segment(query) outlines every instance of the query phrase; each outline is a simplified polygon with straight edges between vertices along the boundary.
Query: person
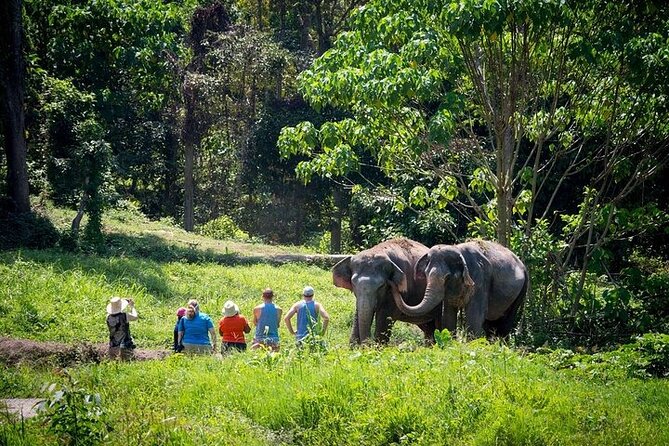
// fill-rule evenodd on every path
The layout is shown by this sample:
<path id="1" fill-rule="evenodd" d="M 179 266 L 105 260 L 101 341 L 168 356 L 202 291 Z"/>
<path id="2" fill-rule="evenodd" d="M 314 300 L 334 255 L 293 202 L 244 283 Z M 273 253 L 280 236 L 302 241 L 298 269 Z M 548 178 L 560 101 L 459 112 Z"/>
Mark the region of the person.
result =
<path id="1" fill-rule="evenodd" d="M 244 333 L 250 333 L 251 329 L 245 317 L 240 314 L 239 307 L 231 300 L 225 302 L 222 313 L 225 316 L 219 320 L 219 333 L 221 336 L 221 353 L 224 354 L 234 349 L 241 351 L 245 351 L 247 347 Z"/>
<path id="2" fill-rule="evenodd" d="M 268 348 L 274 351 L 278 351 L 280 346 L 279 341 L 278 327 L 281 319 L 282 309 L 273 303 L 274 294 L 272 289 L 266 288 L 262 293 L 263 303 L 255 307 L 253 311 L 253 321 L 255 328 L 255 333 L 253 341 L 252 348 L 255 349 L 262 347 Z"/>
<path id="3" fill-rule="evenodd" d="M 199 306 L 196 301 L 192 300 L 187 307 L 186 312 L 186 316 L 179 321 L 178 328 L 178 343 L 183 345 L 183 350 L 185 353 L 198 354 L 203 354 L 216 352 L 217 346 L 216 336 L 211 318 L 206 314 L 196 310 Z"/>
<path id="4" fill-rule="evenodd" d="M 190 299 L 187 304 L 187 306 L 193 306 L 195 310 L 196 315 L 200 313 L 199 305 L 198 301 L 195 299 Z"/>
<path id="5" fill-rule="evenodd" d="M 173 348 L 174 352 L 178 353 L 183 350 L 183 345 L 179 343 L 178 335 L 178 331 L 179 321 L 185 316 L 186 312 L 186 307 L 180 307 L 176 313 L 177 319 L 176 323 L 174 327 Z"/>
<path id="6" fill-rule="evenodd" d="M 310 286 L 306 286 L 303 290 L 303 299 L 294 303 L 286 315 L 284 319 L 285 324 L 290 334 L 295 336 L 298 346 L 302 345 L 307 336 L 312 335 L 322 335 L 326 332 L 329 321 L 329 316 L 322 304 L 314 300 L 314 289 Z M 294 331 L 291 320 L 294 315 L 297 315 L 297 331 Z M 319 317 L 322 321 L 322 329 L 317 334 L 317 325 L 319 322 Z"/>
<path id="7" fill-rule="evenodd" d="M 109 359 L 115 359 L 128 360 L 132 358 L 135 345 L 130 332 L 130 321 L 135 321 L 139 318 L 132 299 L 124 299 L 120 297 L 112 297 L 109 302 L 106 308 L 107 316 L 106 320 L 109 331 Z"/>

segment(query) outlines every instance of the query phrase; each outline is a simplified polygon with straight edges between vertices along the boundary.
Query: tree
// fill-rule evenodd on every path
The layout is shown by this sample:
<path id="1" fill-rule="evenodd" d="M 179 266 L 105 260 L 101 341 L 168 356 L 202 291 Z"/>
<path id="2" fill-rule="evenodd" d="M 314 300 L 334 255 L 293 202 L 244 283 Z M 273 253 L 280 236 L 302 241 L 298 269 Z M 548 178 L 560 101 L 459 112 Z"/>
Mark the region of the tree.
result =
<path id="1" fill-rule="evenodd" d="M 583 287 L 593 259 L 606 243 L 624 234 L 618 221 L 628 213 L 626 197 L 655 176 L 669 161 L 668 57 L 669 9 L 663 4 L 652 2 L 570 2 L 537 0 L 409 2 L 397 0 L 372 2 L 357 11 L 351 22 L 352 31 L 341 35 L 334 46 L 301 75 L 300 90 L 315 108 L 336 107 L 350 113 L 350 117 L 316 126 L 307 121 L 283 130 L 278 145 L 285 156 L 299 154 L 310 159 L 298 166 L 297 173 L 307 180 L 313 174 L 349 176 L 360 170 L 363 152 L 373 154 L 377 167 L 396 184 L 419 181 L 403 195 L 394 197 L 396 209 L 413 208 L 418 214 L 436 209 L 457 213 L 469 220 L 470 234 L 495 238 L 504 245 L 513 244 L 525 256 L 541 245 L 536 238 L 548 231 L 561 239 L 552 246 L 555 264 L 543 266 L 564 272 L 578 262 L 581 276 L 572 294 L 572 314 L 580 312 Z"/>
<path id="2" fill-rule="evenodd" d="M 164 55 L 165 50 L 180 55 L 185 52 L 179 39 L 184 32 L 193 2 L 116 1 L 72 2 L 65 0 L 25 0 L 27 34 L 29 113 L 27 123 L 29 131 L 30 162 L 38 166 L 45 164 L 51 156 L 44 148 L 56 148 L 38 132 L 44 123 L 44 108 L 54 108 L 45 99 L 53 82 L 66 81 L 80 94 L 93 96 L 92 110 L 106 141 L 110 144 L 115 168 L 110 179 L 120 195 L 141 200 L 144 211 L 153 216 L 174 210 L 179 182 L 175 178 L 179 166 L 175 152 L 176 114 L 174 110 L 178 97 L 172 93 L 176 87 L 176 80 Z M 31 181 L 39 186 L 40 169 L 32 169 Z"/>
<path id="3" fill-rule="evenodd" d="M 7 181 L 8 194 L 13 203 L 13 211 L 17 213 L 30 213 L 29 184 L 27 166 L 27 148 L 25 138 L 24 97 L 24 85 L 25 69 L 23 49 L 22 0 L 7 0 L 0 5 L 0 89 L 2 124 L 8 166 Z"/>
<path id="4" fill-rule="evenodd" d="M 346 109 L 354 117 L 314 127 L 308 123 L 284 130 L 281 143 L 284 154 L 301 153 L 313 158 L 300 168 L 303 176 L 325 172 L 345 175 L 359 169 L 359 148 L 375 154 L 379 167 L 394 179 L 407 172 L 425 176 L 427 189 L 412 190 L 408 203 L 440 206 L 457 198 L 461 209 L 495 225 L 498 241 L 507 245 L 514 215 L 524 215 L 525 227 L 531 229 L 534 218 L 548 216 L 555 196 L 566 178 L 587 168 L 602 173 L 597 179 L 602 184 L 618 184 L 623 194 L 655 173 L 666 161 L 665 92 L 640 89 L 635 79 L 644 79 L 644 73 L 633 74 L 627 57 L 632 45 L 641 46 L 642 36 L 633 41 L 630 32 L 618 34 L 630 45 L 617 47 L 603 44 L 610 24 L 593 14 L 602 4 L 596 1 L 577 8 L 560 2 L 528 1 L 492 2 L 475 0 L 458 2 L 414 3 L 411 9 L 402 1 L 372 3 L 358 12 L 353 20 L 353 32 L 343 34 L 335 46 L 302 75 L 301 89 L 315 107 L 332 106 Z M 665 29 L 660 19 L 654 25 L 634 30 L 647 37 Z M 610 7 L 612 16 L 620 18 L 632 5 Z M 620 178 L 620 164 L 636 167 L 624 173 L 630 184 L 625 187 Z M 646 56 L 662 55 L 658 37 Z M 648 74 L 660 67 L 643 66 Z M 645 17 L 654 11 L 636 11 Z M 637 48 L 636 60 L 644 60 Z M 618 195 L 608 190 L 611 199 Z"/>
<path id="5" fill-rule="evenodd" d="M 201 94 L 198 78 L 204 73 L 206 51 L 207 33 L 214 32 L 222 32 L 230 26 L 230 20 L 227 12 L 221 3 L 217 2 L 210 6 L 197 8 L 192 15 L 190 32 L 188 38 L 188 45 L 192 53 L 192 57 L 185 68 L 180 70 L 183 113 L 181 132 L 181 139 L 184 146 L 185 155 L 184 172 L 184 229 L 191 232 L 194 228 L 194 192 L 195 188 L 194 177 L 195 152 L 210 122 L 201 118 L 201 109 L 196 106 Z"/>

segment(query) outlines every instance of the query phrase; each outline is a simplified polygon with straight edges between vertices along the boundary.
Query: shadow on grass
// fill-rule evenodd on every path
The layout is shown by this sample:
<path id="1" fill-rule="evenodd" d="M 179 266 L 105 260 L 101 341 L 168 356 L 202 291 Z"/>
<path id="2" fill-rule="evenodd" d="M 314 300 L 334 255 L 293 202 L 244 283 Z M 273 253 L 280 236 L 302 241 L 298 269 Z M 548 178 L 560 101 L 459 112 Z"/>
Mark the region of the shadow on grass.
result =
<path id="1" fill-rule="evenodd" d="M 102 256 L 115 256 L 132 257 L 152 260 L 158 262 L 207 263 L 214 263 L 225 266 L 245 266 L 257 264 L 265 264 L 280 265 L 288 263 L 306 263 L 328 269 L 347 256 L 343 255 L 317 255 L 294 254 L 256 255 L 250 256 L 232 252 L 221 253 L 210 249 L 204 250 L 197 248 L 197 245 L 182 247 L 154 235 L 129 236 L 122 234 L 115 233 L 107 235 L 106 252 Z"/>
<path id="2" fill-rule="evenodd" d="M 227 266 L 245 266 L 264 263 L 278 265 L 293 262 L 302 262 L 317 265 L 324 268 L 328 268 L 343 256 L 276 255 L 272 256 L 246 256 L 236 253 L 220 253 L 209 250 L 202 250 L 195 247 L 181 247 L 154 235 L 129 236 L 121 234 L 111 234 L 107 236 L 105 248 L 97 254 L 79 253 L 70 253 L 56 249 L 16 251 L 4 254 L 0 252 L 0 263 L 11 264 L 21 261 L 27 261 L 50 265 L 61 272 L 81 270 L 88 274 L 103 276 L 105 281 L 111 284 L 118 283 L 142 287 L 155 297 L 173 298 L 175 294 L 160 264 L 171 263 L 198 264 L 211 263 Z"/>
<path id="3" fill-rule="evenodd" d="M 130 257 L 150 260 L 162 263 L 180 262 L 185 263 L 214 263 L 226 266 L 248 265 L 258 263 L 263 263 L 263 259 L 259 257 L 245 257 L 236 253 L 220 253 L 209 249 L 205 250 L 199 249 L 196 245 L 184 247 L 166 241 L 162 238 L 155 235 L 148 235 L 130 236 L 123 234 L 114 233 L 106 235 L 106 242 L 105 251 L 99 254 L 103 257 Z"/>

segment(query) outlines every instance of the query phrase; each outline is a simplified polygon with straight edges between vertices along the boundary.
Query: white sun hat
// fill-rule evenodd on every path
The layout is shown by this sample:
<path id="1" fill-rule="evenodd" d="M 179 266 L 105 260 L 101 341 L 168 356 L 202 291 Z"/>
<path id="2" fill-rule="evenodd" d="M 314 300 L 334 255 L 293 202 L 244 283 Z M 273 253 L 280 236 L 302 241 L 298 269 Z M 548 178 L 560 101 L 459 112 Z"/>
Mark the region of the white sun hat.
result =
<path id="1" fill-rule="evenodd" d="M 109 302 L 106 308 L 107 314 L 115 314 L 124 311 L 128 304 L 127 300 L 120 297 L 112 297 Z"/>
<path id="2" fill-rule="evenodd" d="M 223 311 L 224 316 L 229 317 L 233 316 L 239 313 L 239 309 L 237 305 L 232 301 L 231 302 L 230 300 L 225 302 L 224 306 Z"/>

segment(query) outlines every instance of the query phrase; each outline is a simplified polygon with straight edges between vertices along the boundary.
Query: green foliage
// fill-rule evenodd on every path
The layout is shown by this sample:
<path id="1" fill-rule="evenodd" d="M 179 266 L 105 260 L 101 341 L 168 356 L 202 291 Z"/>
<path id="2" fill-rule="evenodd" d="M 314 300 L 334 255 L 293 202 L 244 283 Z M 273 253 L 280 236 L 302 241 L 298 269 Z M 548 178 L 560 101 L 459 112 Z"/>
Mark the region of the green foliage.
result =
<path id="1" fill-rule="evenodd" d="M 19 214 L 6 214 L 0 212 L 0 250 L 8 250 L 20 248 L 41 249 L 52 247 L 58 242 L 59 238 L 58 231 L 47 217 L 35 213 Z"/>
<path id="2" fill-rule="evenodd" d="M 446 437 L 456 444 L 582 444 L 607 445 L 621 442 L 644 445 L 663 444 L 667 439 L 667 380 L 627 378 L 623 375 L 580 373 L 579 368 L 555 370 L 545 365 L 546 356 L 525 356 L 498 344 L 465 344 L 451 342 L 442 349 L 417 348 L 413 351 L 396 348 L 350 350 L 332 345 L 327 352 L 307 352 L 284 345 L 279 353 L 255 351 L 218 358 L 175 355 L 159 362 L 105 363 L 78 368 L 70 372 L 84 394 L 99 393 L 104 406 L 104 420 L 114 424 L 104 442 L 132 442 L 137 438 L 150 443 L 208 444 L 239 440 L 246 444 L 382 445 L 389 444 L 437 445 Z M 41 426 L 28 423 L 25 430 L 32 436 Z"/>
<path id="3" fill-rule="evenodd" d="M 576 353 L 572 350 L 560 349 L 555 350 L 545 349 L 540 349 L 538 354 L 546 356 L 548 364 L 558 369 L 572 369 L 579 373 L 587 376 L 608 379 L 617 379 L 621 376 L 627 376 L 631 378 L 649 378 L 653 377 L 662 378 L 669 376 L 669 334 L 646 333 L 642 336 L 636 337 L 632 343 L 623 345 L 614 350 L 594 354 Z"/>
<path id="4" fill-rule="evenodd" d="M 197 232 L 202 235 L 216 239 L 223 240 L 228 239 L 245 240 L 249 240 L 249 235 L 240 229 L 230 217 L 226 215 L 223 215 L 209 221 L 197 229 Z"/>
<path id="5" fill-rule="evenodd" d="M 44 420 L 48 431 L 58 437 L 64 445 L 78 445 L 85 446 L 99 444 L 106 436 L 109 428 L 99 394 L 89 394 L 87 389 L 80 387 L 78 382 L 68 374 L 68 383 L 63 385 L 51 384 L 48 388 L 49 396 L 43 404 L 41 416 Z"/>
<path id="6" fill-rule="evenodd" d="M 445 328 L 441 330 L 435 330 L 434 334 L 435 342 L 438 347 L 443 349 L 448 346 L 448 344 L 454 341 L 454 337 L 449 330 Z"/>
<path id="7" fill-rule="evenodd" d="M 413 325 L 397 323 L 392 338 L 397 347 L 349 349 L 348 340 L 355 304 L 349 292 L 332 286 L 330 271 L 302 264 L 273 265 L 257 264 L 226 266 L 215 263 L 158 262 L 129 256 L 76 255 L 53 251 L 26 251 L 0 253 L 0 332 L 31 339 L 101 343 L 105 341 L 104 307 L 110 295 L 133 296 L 141 318 L 132 328 L 139 348 L 167 348 L 171 340 L 175 309 L 191 296 L 199 298 L 202 310 L 216 319 L 225 300 L 234 299 L 246 316 L 260 300 L 260 290 L 269 285 L 275 290 L 277 304 L 286 309 L 299 298 L 304 284 L 312 284 L 332 318 L 324 340 L 314 336 L 314 349 L 297 349 L 284 327 L 280 328 L 281 352 L 250 351 L 221 358 L 172 355 L 161 361 L 111 362 L 76 364 L 64 375 L 51 367 L 0 367 L 0 391 L 11 397 L 46 396 L 52 407 L 40 419 L 20 423 L 0 421 L 0 437 L 11 444 L 52 445 L 56 439 L 90 443 L 212 444 L 239 441 L 249 445 L 278 444 L 400 444 L 433 445 L 448 437 L 454 444 L 619 444 L 655 445 L 669 443 L 669 389 L 666 377 L 669 339 L 666 334 L 649 334 L 613 351 L 588 355 L 560 349 L 535 355 L 484 340 L 468 343 L 456 342 L 446 330 L 435 334 L 438 348 L 424 348 Z M 127 229 L 126 238 L 149 231 L 197 237 L 146 219 L 130 211 L 115 210 L 105 217 L 110 227 Z M 538 250 L 529 252 L 538 263 L 542 252 L 550 252 L 551 238 L 536 238 Z M 637 266 L 660 271 L 664 263 L 640 258 Z M 47 393 L 40 383 L 57 384 Z"/>

